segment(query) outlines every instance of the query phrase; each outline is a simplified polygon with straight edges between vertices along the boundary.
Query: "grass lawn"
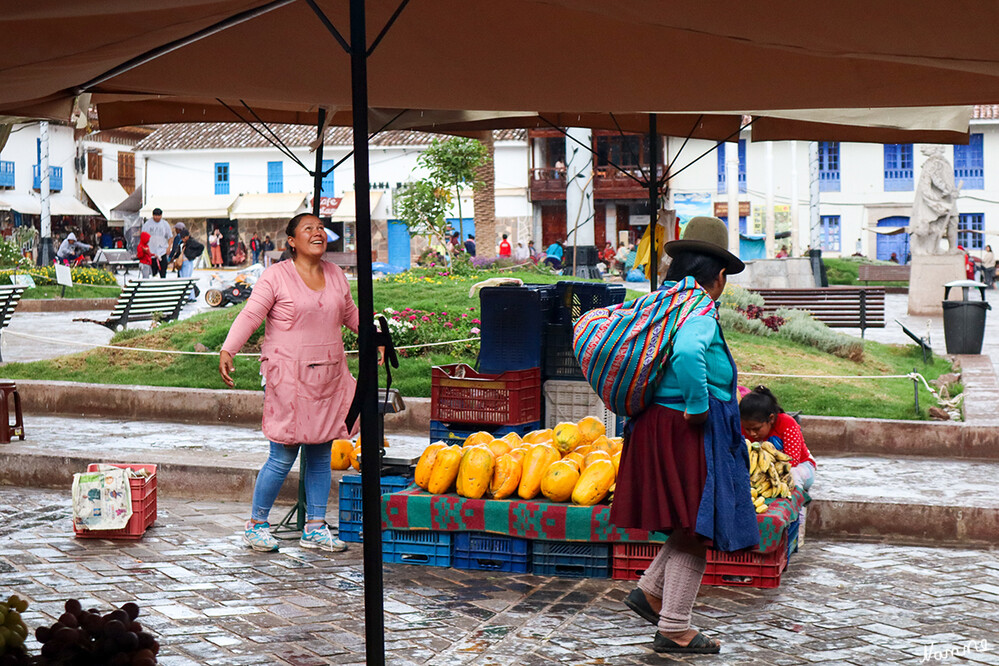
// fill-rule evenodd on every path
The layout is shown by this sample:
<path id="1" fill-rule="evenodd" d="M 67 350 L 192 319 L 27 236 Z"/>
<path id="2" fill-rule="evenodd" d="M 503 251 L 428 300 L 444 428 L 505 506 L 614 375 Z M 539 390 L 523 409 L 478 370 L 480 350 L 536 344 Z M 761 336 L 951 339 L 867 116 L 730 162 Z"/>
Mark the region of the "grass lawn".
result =
<path id="1" fill-rule="evenodd" d="M 902 281 L 871 281 L 867 283 L 862 283 L 858 281 L 860 263 L 873 263 L 868 259 L 858 260 L 861 258 L 822 258 L 826 268 L 827 278 L 830 285 L 864 286 L 864 284 L 886 286 L 899 286 L 904 287 L 908 286 L 908 282 Z"/>
<path id="2" fill-rule="evenodd" d="M 104 298 L 117 298 L 120 292 L 120 287 L 88 285 L 75 285 L 65 289 L 65 298 L 83 299 Z M 57 285 L 46 285 L 25 290 L 21 298 L 26 299 L 52 299 L 63 298 L 62 291 L 64 287 Z"/>
<path id="3" fill-rule="evenodd" d="M 217 356 L 170 356 L 131 351 L 97 349 L 46 361 L 6 364 L 0 372 L 6 378 L 42 379 L 132 385 L 178 386 L 197 388 L 224 388 L 217 372 Z M 859 364 L 795 343 L 728 331 L 726 335 L 741 372 L 764 372 L 781 374 L 858 375 L 903 374 L 923 365 L 916 346 L 901 347 L 865 342 L 865 360 Z M 781 380 L 743 375 L 740 383 L 750 386 L 763 383 L 771 387 L 789 411 L 801 411 L 808 414 L 911 419 L 913 414 L 912 383 L 906 380 Z M 161 326 L 151 331 L 127 331 L 116 335 L 112 342 L 117 345 L 157 349 L 192 350 L 197 342 L 212 350 L 219 349 L 240 307 L 230 307 Z M 406 307 L 429 310 L 478 308 L 478 299 L 468 299 L 468 288 L 481 278 L 442 280 L 440 284 L 397 282 L 375 284 L 375 307 L 380 310 L 389 307 L 400 310 Z M 474 351 L 454 351 L 442 347 L 430 354 L 400 358 L 400 368 L 393 370 L 393 384 L 404 396 L 430 397 L 430 368 L 435 365 L 459 362 L 474 364 Z M 253 358 L 236 358 L 236 388 L 260 390 L 259 363 Z M 951 370 L 948 362 L 937 358 L 931 366 L 919 370 L 929 379 Z M 514 275 L 530 282 L 555 281 L 559 278 L 527 273 Z M 258 351 L 262 331 L 258 331 L 244 349 L 247 353 Z M 922 419 L 931 397 L 921 389 Z M 348 356 L 350 369 L 356 376 L 357 358 Z"/>

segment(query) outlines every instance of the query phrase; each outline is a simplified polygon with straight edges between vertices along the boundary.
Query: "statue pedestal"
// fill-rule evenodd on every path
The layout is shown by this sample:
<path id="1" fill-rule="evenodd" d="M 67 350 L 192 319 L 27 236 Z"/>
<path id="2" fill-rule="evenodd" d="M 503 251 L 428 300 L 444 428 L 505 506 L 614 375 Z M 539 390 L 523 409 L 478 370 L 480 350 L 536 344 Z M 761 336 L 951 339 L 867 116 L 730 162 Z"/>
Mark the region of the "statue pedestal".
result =
<path id="1" fill-rule="evenodd" d="M 944 299 L 944 284 L 956 280 L 960 280 L 966 277 L 964 258 L 962 254 L 946 254 L 942 255 L 919 255 L 912 258 L 908 300 L 908 315 L 916 315 L 943 316 L 941 303 Z M 952 290 L 951 296 L 952 300 L 961 298 L 961 290 Z"/>

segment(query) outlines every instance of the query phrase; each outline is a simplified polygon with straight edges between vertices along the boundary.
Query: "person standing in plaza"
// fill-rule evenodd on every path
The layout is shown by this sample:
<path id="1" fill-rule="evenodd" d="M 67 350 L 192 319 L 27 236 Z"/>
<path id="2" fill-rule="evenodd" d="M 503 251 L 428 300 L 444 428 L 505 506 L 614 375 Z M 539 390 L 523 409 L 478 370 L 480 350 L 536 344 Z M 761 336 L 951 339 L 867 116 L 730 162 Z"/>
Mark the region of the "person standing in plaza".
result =
<path id="1" fill-rule="evenodd" d="M 250 238 L 249 245 L 252 257 L 252 263 L 256 265 L 259 261 L 261 250 L 261 242 L 255 231 Z"/>
<path id="2" fill-rule="evenodd" d="M 222 234 L 216 226 L 208 237 L 210 252 L 211 263 L 213 268 L 222 268 L 223 262 L 221 248 Z"/>
<path id="3" fill-rule="evenodd" d="M 609 519 L 615 526 L 669 533 L 668 539 L 624 603 L 645 620 L 657 626 L 652 648 L 659 653 L 719 653 L 721 644 L 691 627 L 692 610 L 705 569 L 707 547 L 731 552 L 759 545 L 759 530 L 750 492 L 748 454 L 741 434 L 736 369 L 718 321 L 717 302 L 730 275 L 743 271 L 746 265 L 727 250 L 727 229 L 721 219 L 697 216 L 688 223 L 682 240 L 666 243 L 665 252 L 673 259 L 660 289 L 668 293 L 672 304 L 666 318 L 673 342 L 651 404 L 629 423 Z M 682 312 L 699 312 L 683 318 Z"/>
<path id="4" fill-rule="evenodd" d="M 254 490 L 250 520 L 245 525 L 243 540 L 251 548 L 262 551 L 277 550 L 278 542 L 269 532 L 268 516 L 279 491 L 299 452 L 305 457 L 306 524 L 300 542 L 303 547 L 332 551 L 346 550 L 346 544 L 331 535 L 324 521 L 331 480 L 331 440 L 351 438 L 344 421 L 354 394 L 355 381 L 348 371 L 341 330 L 344 326 L 356 333 L 358 329 L 358 313 L 342 268 L 323 260 L 327 239 L 323 221 L 310 214 L 300 214 L 291 219 L 286 230 L 291 261 L 280 262 L 264 271 L 245 306 L 235 320 L 220 352 L 219 371 L 225 384 L 233 388 L 233 358 L 265 319 L 266 325 L 260 360 L 265 389 L 262 429 L 270 444 L 270 456 L 258 475 Z"/>
<path id="5" fill-rule="evenodd" d="M 193 271 L 197 262 L 201 257 L 204 251 L 204 245 L 192 237 L 187 229 L 184 228 L 178 231 L 178 235 L 181 241 L 180 252 L 183 261 L 178 272 L 178 277 L 183 278 L 189 278 L 193 277 Z M 189 302 L 195 302 L 200 293 L 200 290 L 195 282 L 189 297 Z"/>
<path id="6" fill-rule="evenodd" d="M 469 234 L 467 239 L 464 244 L 466 252 L 472 257 L 476 256 L 476 250 L 475 235 Z"/>
<path id="7" fill-rule="evenodd" d="M 173 234 L 170 224 L 162 217 L 163 211 L 159 208 L 153 208 L 152 217 L 143 224 L 142 231 L 150 234 L 149 248 L 154 257 L 151 267 L 153 275 L 158 274 L 161 278 L 165 278 L 168 265 L 168 258 L 170 243 Z"/>
<path id="8" fill-rule="evenodd" d="M 508 240 L 508 234 L 502 234 L 502 239 L 499 245 L 498 252 L 498 256 L 507 258 L 511 257 L 512 251 L 512 247 Z"/>
<path id="9" fill-rule="evenodd" d="M 982 261 L 984 276 L 984 281 L 988 288 L 993 289 L 995 288 L 995 279 L 996 259 L 990 245 L 986 245 Z"/>

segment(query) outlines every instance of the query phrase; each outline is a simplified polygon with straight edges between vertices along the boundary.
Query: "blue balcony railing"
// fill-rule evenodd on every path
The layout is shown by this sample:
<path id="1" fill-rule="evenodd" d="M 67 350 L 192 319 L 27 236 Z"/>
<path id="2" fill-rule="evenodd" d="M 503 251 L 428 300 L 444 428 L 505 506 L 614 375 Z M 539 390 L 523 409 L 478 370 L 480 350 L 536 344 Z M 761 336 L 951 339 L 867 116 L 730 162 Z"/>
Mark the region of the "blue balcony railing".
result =
<path id="1" fill-rule="evenodd" d="M 15 163 L 12 161 L 0 161 L 0 187 L 6 187 L 13 188 L 15 185 Z"/>
<path id="2" fill-rule="evenodd" d="M 61 191 L 63 188 L 63 171 L 62 167 L 50 166 L 50 191 Z M 40 189 L 40 166 L 36 164 L 33 167 L 33 189 Z"/>

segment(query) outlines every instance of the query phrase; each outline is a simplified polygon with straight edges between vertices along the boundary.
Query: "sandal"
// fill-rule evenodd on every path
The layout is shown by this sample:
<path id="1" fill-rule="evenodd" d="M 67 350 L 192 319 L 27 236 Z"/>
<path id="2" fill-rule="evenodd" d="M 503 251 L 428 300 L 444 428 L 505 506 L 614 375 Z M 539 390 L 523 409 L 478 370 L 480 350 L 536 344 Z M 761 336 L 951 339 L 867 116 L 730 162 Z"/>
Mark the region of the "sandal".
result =
<path id="1" fill-rule="evenodd" d="M 716 654 L 720 652 L 721 647 L 720 643 L 708 638 L 699 632 L 692 638 L 688 645 L 682 646 L 658 632 L 657 632 L 654 638 L 653 648 L 655 652 L 669 654 Z"/>
<path id="2" fill-rule="evenodd" d="M 623 599 L 623 603 L 630 609 L 647 621 L 654 625 L 658 625 L 659 616 L 649 604 L 643 591 L 639 588 L 635 588 Z"/>

